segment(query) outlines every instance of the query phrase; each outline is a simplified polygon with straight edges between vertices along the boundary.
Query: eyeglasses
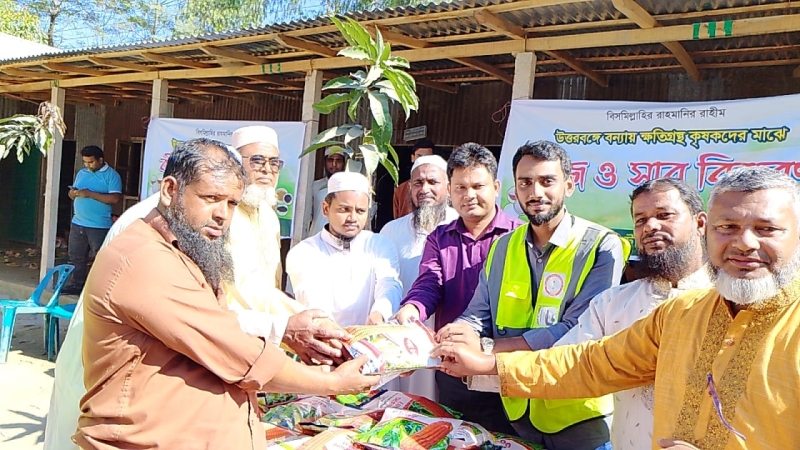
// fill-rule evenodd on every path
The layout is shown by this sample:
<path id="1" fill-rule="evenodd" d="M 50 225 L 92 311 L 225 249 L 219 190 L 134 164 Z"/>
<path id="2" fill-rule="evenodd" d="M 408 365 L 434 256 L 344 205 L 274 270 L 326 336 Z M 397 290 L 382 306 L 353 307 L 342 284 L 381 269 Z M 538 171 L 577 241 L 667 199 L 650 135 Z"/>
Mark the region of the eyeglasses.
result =
<path id="1" fill-rule="evenodd" d="M 741 438 L 742 440 L 746 440 L 746 437 L 740 432 L 735 429 L 725 418 L 723 414 L 721 401 L 716 390 L 712 375 L 708 373 L 707 377 L 709 390 L 709 394 L 712 398 L 712 402 L 719 419 L 724 426 L 737 436 Z"/>
<path id="2" fill-rule="evenodd" d="M 243 158 L 249 159 L 250 163 L 250 167 L 254 170 L 262 170 L 265 166 L 268 163 L 272 171 L 275 172 L 281 170 L 285 163 L 284 161 L 278 158 L 267 158 L 261 155 L 255 155 L 251 156 L 243 156 Z"/>

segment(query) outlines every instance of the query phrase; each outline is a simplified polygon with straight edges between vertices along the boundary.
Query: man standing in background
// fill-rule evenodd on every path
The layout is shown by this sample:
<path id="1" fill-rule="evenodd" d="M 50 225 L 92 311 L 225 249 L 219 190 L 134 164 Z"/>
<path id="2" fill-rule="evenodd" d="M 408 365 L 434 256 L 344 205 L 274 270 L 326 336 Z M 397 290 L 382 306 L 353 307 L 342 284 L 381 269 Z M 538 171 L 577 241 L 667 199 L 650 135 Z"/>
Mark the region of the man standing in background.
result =
<path id="1" fill-rule="evenodd" d="M 409 196 L 411 188 L 410 180 L 402 183 L 396 188 L 393 197 L 393 217 L 397 219 L 409 214 L 415 209 Z M 413 165 L 419 157 L 433 155 L 435 148 L 435 144 L 431 141 L 427 139 L 423 139 L 416 142 L 412 148 L 411 159 Z"/>
<path id="2" fill-rule="evenodd" d="M 68 244 L 69 263 L 75 266 L 70 283 L 61 290 L 62 294 L 79 295 L 85 283 L 88 271 L 89 260 L 96 254 L 112 224 L 111 213 L 113 204 L 119 203 L 122 198 L 122 183 L 119 174 L 105 163 L 103 150 L 97 146 L 91 145 L 80 150 L 84 168 L 79 171 L 68 193 L 70 199 L 74 200 L 74 213 L 71 223 Z"/>
<path id="3" fill-rule="evenodd" d="M 312 236 L 320 232 L 328 222 L 328 218 L 322 213 L 322 203 L 328 193 L 328 182 L 331 176 L 336 173 L 344 171 L 347 160 L 347 155 L 342 147 L 336 146 L 330 146 L 325 151 L 325 176 L 312 184 L 312 199 L 313 203 L 311 221 L 309 236 Z"/>

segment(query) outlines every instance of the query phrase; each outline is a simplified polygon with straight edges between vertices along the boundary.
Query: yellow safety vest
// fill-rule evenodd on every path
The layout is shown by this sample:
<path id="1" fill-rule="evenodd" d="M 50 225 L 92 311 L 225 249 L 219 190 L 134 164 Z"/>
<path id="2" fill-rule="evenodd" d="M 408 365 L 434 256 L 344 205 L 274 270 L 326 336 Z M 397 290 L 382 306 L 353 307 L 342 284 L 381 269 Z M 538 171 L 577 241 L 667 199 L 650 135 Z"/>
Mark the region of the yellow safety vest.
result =
<path id="1" fill-rule="evenodd" d="M 498 329 L 508 328 L 527 329 L 547 327 L 556 324 L 561 318 L 565 293 L 570 285 L 575 259 L 584 236 L 591 226 L 600 230 L 587 255 L 575 287 L 574 296 L 578 293 L 595 261 L 596 250 L 603 238 L 611 231 L 573 215 L 574 220 L 566 248 L 555 247 L 549 257 L 544 269 L 538 288 L 535 307 L 533 306 L 532 285 L 525 240 L 528 226 L 519 227 L 509 235 L 498 299 L 498 306 L 495 320 Z M 514 421 L 522 417 L 528 407 L 530 423 L 539 431 L 550 434 L 559 432 L 567 427 L 592 418 L 608 415 L 613 411 L 613 398 L 609 395 L 600 398 L 555 400 L 529 399 L 501 397 L 509 420 Z M 492 244 L 486 263 L 487 278 L 491 268 L 495 249 L 500 240 Z M 622 238 L 623 252 L 627 260 L 631 245 Z"/>

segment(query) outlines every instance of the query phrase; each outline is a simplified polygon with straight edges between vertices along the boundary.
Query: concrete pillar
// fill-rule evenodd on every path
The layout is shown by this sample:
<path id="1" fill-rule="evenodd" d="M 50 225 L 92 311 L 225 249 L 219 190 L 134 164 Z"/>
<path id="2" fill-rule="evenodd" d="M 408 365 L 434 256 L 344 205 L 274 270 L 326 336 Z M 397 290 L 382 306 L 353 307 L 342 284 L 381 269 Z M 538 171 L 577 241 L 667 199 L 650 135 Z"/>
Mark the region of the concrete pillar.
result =
<path id="1" fill-rule="evenodd" d="M 40 265 L 40 279 L 44 277 L 45 273 L 54 266 L 56 233 L 57 229 L 58 209 L 60 176 L 62 153 L 63 138 L 58 131 L 54 131 L 53 142 L 46 156 L 45 190 L 43 224 L 42 251 Z M 59 108 L 63 114 L 65 106 L 65 89 L 52 86 L 50 103 Z"/>
<path id="2" fill-rule="evenodd" d="M 83 163 L 80 151 L 85 147 L 91 145 L 96 145 L 105 151 L 105 159 L 108 160 L 109 156 L 115 150 L 112 148 L 106 148 L 104 138 L 106 105 L 76 105 L 76 109 L 74 129 L 74 136 L 76 143 L 76 147 L 73 179 L 83 167 Z"/>
<path id="3" fill-rule="evenodd" d="M 300 161 L 297 191 L 295 195 L 295 207 L 293 221 L 292 245 L 297 244 L 304 238 L 310 224 L 311 213 L 313 209 L 312 185 L 314 180 L 316 156 L 313 152 L 302 157 Z M 323 83 L 323 73 L 318 70 L 311 70 L 306 74 L 302 108 L 302 120 L 305 125 L 305 130 L 303 144 L 303 149 L 307 148 L 319 131 L 319 113 L 314 110 L 312 106 L 321 99 L 321 90 Z"/>
<path id="4" fill-rule="evenodd" d="M 169 84 L 168 80 L 160 79 L 155 79 L 153 82 L 151 104 L 151 110 L 150 117 L 173 117 L 174 106 L 168 102 L 168 92 Z"/>
<path id="5" fill-rule="evenodd" d="M 532 52 L 524 52 L 516 54 L 515 61 L 515 68 L 512 92 L 512 100 L 527 99 L 533 98 L 534 83 L 536 66 L 536 55 Z"/>

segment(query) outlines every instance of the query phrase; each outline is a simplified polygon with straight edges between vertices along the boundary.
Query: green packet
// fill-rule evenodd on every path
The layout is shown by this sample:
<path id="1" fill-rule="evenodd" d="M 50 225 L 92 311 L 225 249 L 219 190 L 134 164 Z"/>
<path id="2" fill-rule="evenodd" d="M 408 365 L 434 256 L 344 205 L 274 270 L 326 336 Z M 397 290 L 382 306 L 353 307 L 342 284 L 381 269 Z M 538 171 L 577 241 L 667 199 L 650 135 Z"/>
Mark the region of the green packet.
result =
<path id="1" fill-rule="evenodd" d="M 406 418 L 398 417 L 373 427 L 370 431 L 358 434 L 354 439 L 358 442 L 364 444 L 373 444 L 385 448 L 404 450 L 420 450 L 424 449 L 441 450 L 446 450 L 450 442 L 449 434 L 454 427 L 449 422 L 439 421 L 429 424 Z"/>

